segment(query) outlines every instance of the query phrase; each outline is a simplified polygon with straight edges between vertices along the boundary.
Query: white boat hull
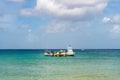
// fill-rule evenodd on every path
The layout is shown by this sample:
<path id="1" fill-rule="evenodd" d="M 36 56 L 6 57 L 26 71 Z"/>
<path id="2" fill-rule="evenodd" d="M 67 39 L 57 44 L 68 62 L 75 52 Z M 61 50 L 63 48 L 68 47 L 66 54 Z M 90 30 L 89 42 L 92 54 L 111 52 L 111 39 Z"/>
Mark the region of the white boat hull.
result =
<path id="1" fill-rule="evenodd" d="M 73 52 L 67 52 L 66 55 L 69 56 L 74 56 L 76 54 Z"/>
<path id="2" fill-rule="evenodd" d="M 44 53 L 45 56 L 53 56 L 53 54 L 51 53 Z"/>

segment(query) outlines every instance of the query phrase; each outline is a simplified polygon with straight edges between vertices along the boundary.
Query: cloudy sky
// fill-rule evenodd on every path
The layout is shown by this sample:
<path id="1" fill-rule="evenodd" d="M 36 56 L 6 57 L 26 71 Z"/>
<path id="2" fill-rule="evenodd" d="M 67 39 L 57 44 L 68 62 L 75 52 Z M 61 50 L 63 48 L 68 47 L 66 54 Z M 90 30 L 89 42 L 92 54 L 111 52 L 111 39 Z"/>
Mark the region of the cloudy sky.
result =
<path id="1" fill-rule="evenodd" d="M 120 0 L 0 0 L 0 49 L 34 49 L 55 48 L 66 48 L 67 44 L 72 44 L 73 48 L 84 49 L 120 49 Z"/>

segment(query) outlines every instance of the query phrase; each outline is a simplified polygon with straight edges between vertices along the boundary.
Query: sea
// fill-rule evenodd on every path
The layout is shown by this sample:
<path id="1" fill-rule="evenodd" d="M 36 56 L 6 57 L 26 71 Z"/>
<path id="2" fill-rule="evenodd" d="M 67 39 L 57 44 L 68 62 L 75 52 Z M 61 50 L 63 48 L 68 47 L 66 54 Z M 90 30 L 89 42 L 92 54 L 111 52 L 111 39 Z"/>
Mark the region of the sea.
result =
<path id="1" fill-rule="evenodd" d="M 75 56 L 58 57 L 52 56 L 44 56 L 45 49 L 41 49 L 33 50 L 35 49 L 30 49 L 26 50 L 24 49 L 22 50 L 0 50 L 0 80 L 120 80 L 120 50 L 118 49 L 85 49 L 87 50 L 76 49 L 74 50 L 75 54 Z M 52 50 L 50 51 L 56 51 L 54 50 L 50 49 Z M 57 48 L 56 50 L 58 50 Z"/>

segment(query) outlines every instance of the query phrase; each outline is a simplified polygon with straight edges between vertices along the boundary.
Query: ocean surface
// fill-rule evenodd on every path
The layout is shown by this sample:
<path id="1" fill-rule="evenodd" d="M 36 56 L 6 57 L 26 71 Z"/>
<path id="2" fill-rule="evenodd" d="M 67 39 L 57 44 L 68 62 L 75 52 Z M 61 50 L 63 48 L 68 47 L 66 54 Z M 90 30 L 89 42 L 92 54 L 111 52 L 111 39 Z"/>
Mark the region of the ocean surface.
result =
<path id="1" fill-rule="evenodd" d="M 76 54 L 75 55 L 75 56 L 60 57 L 46 56 L 43 55 L 45 50 L 0 50 L 0 80 L 120 80 L 120 50 L 80 50 L 76 49 L 78 50 L 74 50 Z"/>

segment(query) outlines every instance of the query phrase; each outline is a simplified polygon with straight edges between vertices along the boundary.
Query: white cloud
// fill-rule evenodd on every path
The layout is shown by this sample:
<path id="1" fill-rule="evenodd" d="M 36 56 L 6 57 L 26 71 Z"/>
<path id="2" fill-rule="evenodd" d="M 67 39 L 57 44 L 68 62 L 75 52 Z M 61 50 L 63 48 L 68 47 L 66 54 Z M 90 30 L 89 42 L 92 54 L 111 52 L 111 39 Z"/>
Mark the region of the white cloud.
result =
<path id="1" fill-rule="evenodd" d="M 111 23 L 112 22 L 111 18 L 108 17 L 104 17 L 102 21 L 104 23 Z"/>
<path id="2" fill-rule="evenodd" d="M 14 16 L 8 15 L 3 14 L 5 15 L 0 15 L 0 23 L 9 23 L 13 21 L 15 19 L 11 17 L 13 17 Z"/>
<path id="3" fill-rule="evenodd" d="M 47 33 L 51 33 L 64 32 L 69 26 L 69 30 L 74 31 L 78 30 L 79 28 L 79 26 L 74 28 L 71 28 L 71 25 L 68 24 L 71 23 L 76 24 L 76 22 L 84 21 L 89 20 L 93 18 L 97 15 L 98 15 L 98 13 L 102 12 L 102 11 L 106 6 L 108 2 L 108 0 L 35 0 L 37 1 L 35 7 L 32 9 L 22 9 L 20 13 L 22 14 L 20 15 L 27 16 L 40 16 L 44 17 L 43 16 L 51 18 L 51 19 L 54 23 L 53 25 L 53 23 L 48 25 L 47 28 Z M 61 23 L 61 21 L 64 21 L 68 23 Z M 54 20 L 56 20 L 59 22 L 54 22 Z"/>
<path id="4" fill-rule="evenodd" d="M 72 18 L 70 19 L 74 18 L 78 19 L 79 17 L 79 19 L 87 17 L 85 16 L 87 15 L 93 15 L 100 12 L 104 9 L 107 4 L 107 0 L 89 0 L 91 1 L 85 0 L 73 0 L 75 1 L 71 0 L 63 0 L 65 1 L 61 0 L 63 1 L 59 0 L 37 0 L 37 4 L 35 8 L 37 11 L 41 12 L 45 12 L 45 13 L 54 15 L 55 17 L 66 18 Z"/>
<path id="5" fill-rule="evenodd" d="M 33 34 L 32 29 L 28 29 L 28 34 L 26 35 L 26 39 L 28 43 L 35 43 L 39 40 L 38 36 Z"/>
<path id="6" fill-rule="evenodd" d="M 73 32 L 77 31 L 81 28 L 78 26 L 74 27 L 72 27 L 71 30 Z"/>
<path id="7" fill-rule="evenodd" d="M 113 26 L 111 30 L 110 28 L 110 34 L 112 38 L 116 38 L 120 37 L 120 14 L 115 14 L 109 17 L 104 17 L 102 21 L 104 23 L 110 23 L 112 24 L 109 24 Z"/>
<path id="8" fill-rule="evenodd" d="M 113 19 L 113 23 L 118 24 L 120 24 L 120 14 L 115 14 L 117 15 L 114 15 L 112 19 Z"/>
<path id="9" fill-rule="evenodd" d="M 35 43 L 38 39 L 38 37 L 32 34 L 28 34 L 26 37 L 28 43 Z"/>
<path id="10" fill-rule="evenodd" d="M 107 24 L 111 23 L 112 24 L 109 24 L 113 26 L 111 30 L 110 28 L 110 33 L 111 37 L 115 39 L 115 38 L 119 38 L 120 36 L 120 14 L 115 14 L 109 17 L 104 17 L 102 21 L 104 23 L 109 23 Z"/>
<path id="11" fill-rule="evenodd" d="M 29 24 L 24 24 L 20 27 L 22 28 L 25 28 L 26 29 L 30 28 Z"/>
<path id="12" fill-rule="evenodd" d="M 16 27 L 13 26 L 15 21 L 16 21 L 16 16 L 4 14 L 3 14 L 1 15 L 0 16 L 0 30 L 5 31 L 10 30 Z"/>
<path id="13" fill-rule="evenodd" d="M 112 15 L 111 17 L 104 17 L 102 21 L 104 23 L 109 23 L 120 24 L 120 14 L 114 14 L 116 15 Z"/>
<path id="14" fill-rule="evenodd" d="M 67 27 L 67 23 L 58 22 L 60 23 L 56 22 L 54 22 L 50 24 L 47 28 L 47 33 L 55 33 L 64 32 L 65 31 Z"/>
<path id="15" fill-rule="evenodd" d="M 116 25 L 112 28 L 111 32 L 115 34 L 120 34 L 120 25 Z"/>
<path id="16" fill-rule="evenodd" d="M 120 25 L 114 25 L 112 29 L 110 30 L 110 34 L 113 39 L 119 38 L 120 36 Z"/>
<path id="17" fill-rule="evenodd" d="M 21 15 L 26 16 L 31 16 L 35 15 L 36 12 L 34 10 L 30 9 L 22 9 L 20 12 Z"/>
<path id="18" fill-rule="evenodd" d="M 82 20 L 86 18 L 90 18 L 90 17 L 95 15 L 100 12 L 106 7 L 107 3 L 108 0 L 88 0 L 90 1 L 86 0 L 37 0 L 35 8 L 32 10 L 25 10 L 25 9 L 21 11 L 21 14 L 26 16 L 27 15 L 31 15 L 37 13 L 39 15 L 43 15 L 41 14 L 48 15 L 55 17 L 59 19 L 59 18 L 64 19 L 71 20 L 69 19 L 74 20 Z"/>
<path id="19" fill-rule="evenodd" d="M 26 0 L 7 0 L 9 1 L 18 3 L 22 3 Z"/>

